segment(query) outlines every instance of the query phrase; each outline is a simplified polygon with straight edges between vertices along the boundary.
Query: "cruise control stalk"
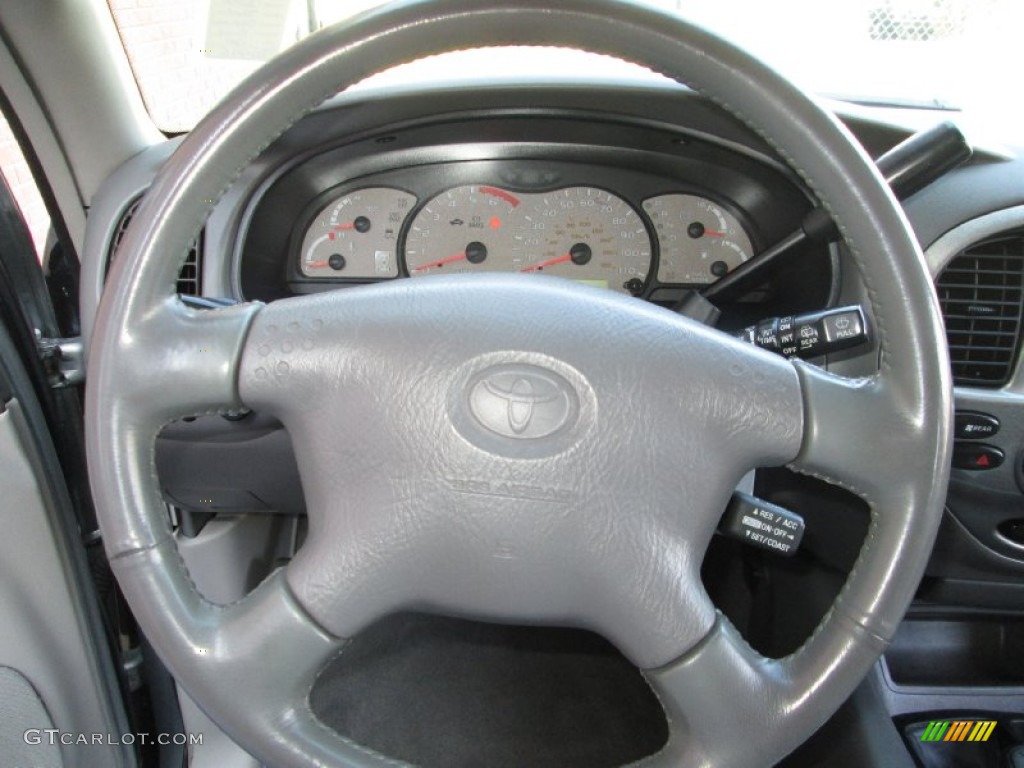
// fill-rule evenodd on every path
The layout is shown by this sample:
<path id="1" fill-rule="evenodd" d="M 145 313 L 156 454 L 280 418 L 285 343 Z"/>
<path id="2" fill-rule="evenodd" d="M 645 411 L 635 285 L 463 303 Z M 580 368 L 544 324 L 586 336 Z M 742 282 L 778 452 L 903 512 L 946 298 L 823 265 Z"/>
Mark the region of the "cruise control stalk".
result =
<path id="1" fill-rule="evenodd" d="M 785 508 L 748 494 L 736 490 L 718 527 L 718 533 L 755 547 L 788 557 L 796 554 L 804 535 L 806 526 L 803 517 Z"/>

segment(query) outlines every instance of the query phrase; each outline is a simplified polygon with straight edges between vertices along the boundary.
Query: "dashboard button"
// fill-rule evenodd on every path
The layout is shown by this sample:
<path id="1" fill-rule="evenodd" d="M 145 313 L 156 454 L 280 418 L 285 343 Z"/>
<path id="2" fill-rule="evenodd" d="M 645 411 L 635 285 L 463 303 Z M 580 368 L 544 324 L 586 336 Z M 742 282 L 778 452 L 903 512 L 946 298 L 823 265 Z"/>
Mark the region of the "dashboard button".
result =
<path id="1" fill-rule="evenodd" d="M 1003 464 L 1005 456 L 1002 450 L 993 446 L 975 443 L 956 443 L 954 447 L 952 464 L 954 468 L 978 471 L 995 469 Z"/>
<path id="2" fill-rule="evenodd" d="M 955 416 L 954 429 L 954 438 L 959 439 L 979 439 L 992 437 L 997 434 L 1000 428 L 1000 421 L 995 417 L 987 414 L 971 412 L 957 412 Z"/>

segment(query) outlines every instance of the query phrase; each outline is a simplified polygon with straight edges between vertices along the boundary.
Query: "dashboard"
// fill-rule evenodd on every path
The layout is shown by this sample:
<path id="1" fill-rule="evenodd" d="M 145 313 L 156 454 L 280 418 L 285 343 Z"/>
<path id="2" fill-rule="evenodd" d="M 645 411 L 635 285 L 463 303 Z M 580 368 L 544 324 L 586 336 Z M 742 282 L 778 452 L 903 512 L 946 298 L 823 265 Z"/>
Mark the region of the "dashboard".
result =
<path id="1" fill-rule="evenodd" d="M 440 274 L 500 271 L 523 273 L 532 279 L 567 278 L 671 309 L 790 235 L 816 206 L 812 191 L 754 133 L 715 106 L 676 85 L 545 84 L 423 88 L 342 94 L 310 113 L 239 173 L 196 238 L 188 290 L 211 302 L 272 301 L 320 291 L 345 290 L 373 282 L 431 278 Z M 1007 375 L 982 381 L 957 372 L 957 408 L 997 419 L 1001 431 L 959 442 L 961 454 L 990 456 L 985 467 L 960 467 L 953 470 L 949 516 L 924 588 L 941 601 L 1016 606 L 1024 573 L 1024 545 L 1007 537 L 1024 528 L 1024 479 L 1018 454 L 1024 438 L 1024 378 L 1016 361 L 1020 328 L 1001 315 L 993 333 L 1006 346 Z M 297 468 L 282 430 L 256 414 L 234 422 L 214 417 L 170 425 L 157 448 L 168 501 L 182 509 L 199 509 L 209 487 L 217 487 L 223 512 L 255 510 L 301 513 L 303 503 Z M 971 251 L 1024 229 L 1024 172 L 1016 154 L 982 150 L 966 165 L 913 196 L 904 207 L 937 278 L 961 257 L 987 263 Z M 806 241 L 774 261 L 741 291 L 715 300 L 721 312 L 718 328 L 734 333 L 763 320 L 855 304 L 870 309 L 867 291 L 842 246 Z M 83 266 L 83 330 L 88 338 L 107 267 L 136 204 L 177 143 L 171 139 L 134 158 L 111 177 L 93 204 Z M 878 112 L 846 106 L 842 118 L 871 155 L 879 156 L 912 132 L 878 117 Z M 846 376 L 870 375 L 878 368 L 877 348 L 865 345 L 813 361 Z M 822 558 L 852 564 L 865 531 L 855 526 L 831 541 Z M 1024 247 L 1002 245 L 992 277 L 1004 282 L 1014 269 L 1024 285 Z M 790 476 L 771 478 L 782 501 L 797 509 L 810 491 Z M 1020 316 L 1023 305 L 981 289 L 962 300 L 967 308 L 987 303 Z M 983 345 L 969 354 L 989 354 L 981 318 L 968 318 L 969 330 L 956 332 Z M 811 520 L 824 503 L 800 510 Z M 810 550 L 822 545 L 812 535 L 804 546 Z M 817 525 L 839 525 L 831 514 Z"/>
<path id="2" fill-rule="evenodd" d="M 304 117 L 238 174 L 198 233 L 177 284 L 199 306 L 278 300 L 323 291 L 342 291 L 381 281 L 426 280 L 449 273 L 514 272 L 533 280 L 570 279 L 672 310 L 790 236 L 816 208 L 813 192 L 753 132 L 713 105 L 676 85 L 547 83 L 343 93 Z M 965 666 L 972 681 L 1019 679 L 1019 644 L 989 639 L 1020 636 L 1019 612 L 1024 604 L 1024 376 L 1019 354 L 1024 330 L 1024 161 L 1021 152 L 976 149 L 973 159 L 911 197 L 903 206 L 936 280 L 953 358 L 958 431 L 946 514 L 917 600 L 876 676 L 889 715 L 907 718 L 948 709 L 1019 711 L 1019 697 L 995 698 L 987 691 L 950 686 L 945 669 Z M 776 467 L 743 481 L 755 495 L 803 517 L 807 527 L 796 558 L 782 559 L 717 536 L 702 568 L 715 605 L 743 628 L 746 593 L 777 588 L 773 633 L 749 637 L 757 649 L 774 657 L 790 653 L 809 635 L 822 611 L 841 588 L 870 531 L 870 511 L 861 499 L 841 488 Z M 168 424 L 156 442 L 156 464 L 165 501 L 176 510 L 187 538 L 215 514 L 289 521 L 297 541 L 306 504 L 290 438 L 280 423 L 259 412 L 200 416 Z M 868 291 L 843 245 L 808 240 L 786 250 L 739 290 L 715 295 L 718 329 L 734 334 L 829 308 L 859 305 L 872 327 Z M 109 178 L 91 208 L 83 263 L 82 324 L 86 347 L 108 267 L 138 202 L 178 143 L 173 138 L 135 157 Z M 903 116 L 843 105 L 838 114 L 871 156 L 877 157 L 912 134 Z M 875 341 L 809 361 L 846 377 L 870 376 L 880 368 Z M 952 649 L 949 664 L 919 664 L 942 644 Z M 982 657 L 996 673 L 986 677 L 969 666 Z"/>

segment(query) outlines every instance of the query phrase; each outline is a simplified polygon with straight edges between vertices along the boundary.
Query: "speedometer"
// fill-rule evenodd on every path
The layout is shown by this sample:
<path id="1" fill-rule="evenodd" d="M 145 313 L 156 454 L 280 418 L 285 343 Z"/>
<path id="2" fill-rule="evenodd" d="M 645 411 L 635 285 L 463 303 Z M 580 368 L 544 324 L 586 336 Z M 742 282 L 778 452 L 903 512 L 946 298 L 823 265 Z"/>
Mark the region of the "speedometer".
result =
<path id="1" fill-rule="evenodd" d="M 551 274 L 633 295 L 641 294 L 647 280 L 652 258 L 651 240 L 646 227 L 636 212 L 626 201 L 606 191 L 591 187 L 570 187 L 537 197 L 524 219 L 524 228 L 519 237 L 528 262 L 520 271 Z"/>

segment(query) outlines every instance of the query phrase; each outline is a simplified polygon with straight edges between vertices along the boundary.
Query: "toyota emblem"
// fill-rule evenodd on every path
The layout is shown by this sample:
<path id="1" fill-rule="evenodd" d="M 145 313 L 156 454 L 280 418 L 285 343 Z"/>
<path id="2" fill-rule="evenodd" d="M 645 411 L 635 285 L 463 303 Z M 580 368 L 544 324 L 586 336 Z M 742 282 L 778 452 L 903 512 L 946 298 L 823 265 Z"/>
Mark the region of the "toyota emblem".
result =
<path id="1" fill-rule="evenodd" d="M 475 420 L 488 431 L 506 438 L 521 439 L 535 439 L 550 436 L 562 430 L 575 416 L 576 408 L 571 386 L 559 375 L 534 366 L 515 365 L 496 367 L 485 371 L 471 384 L 469 394 L 469 408 Z"/>

